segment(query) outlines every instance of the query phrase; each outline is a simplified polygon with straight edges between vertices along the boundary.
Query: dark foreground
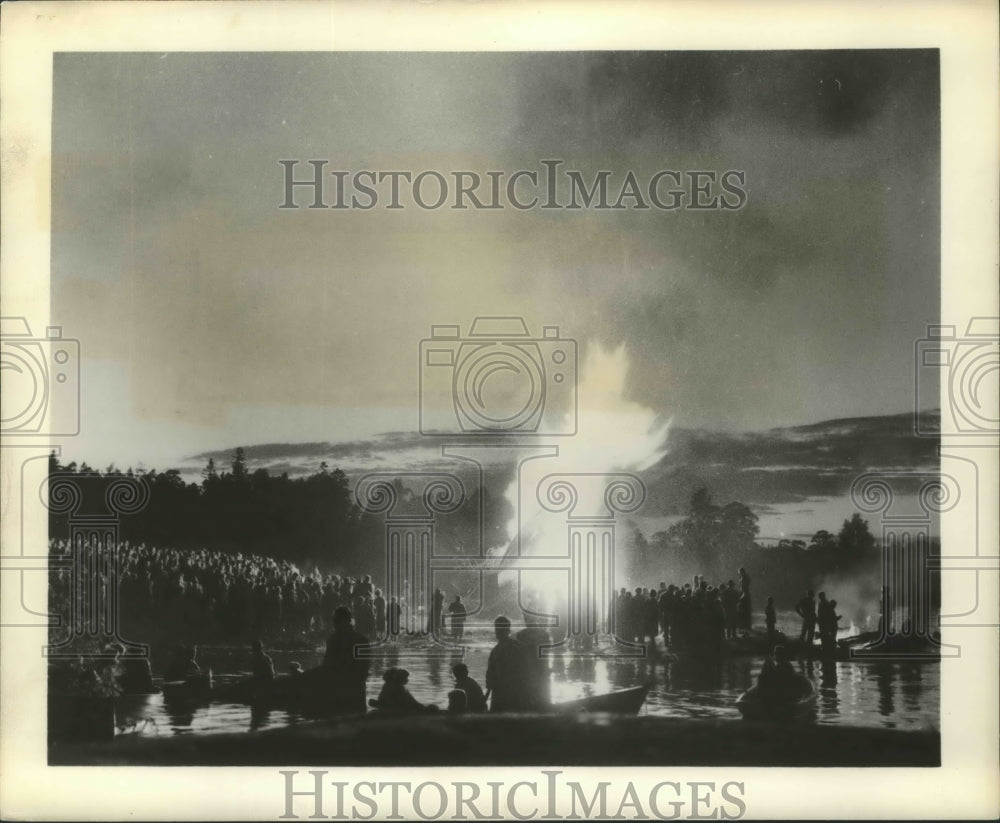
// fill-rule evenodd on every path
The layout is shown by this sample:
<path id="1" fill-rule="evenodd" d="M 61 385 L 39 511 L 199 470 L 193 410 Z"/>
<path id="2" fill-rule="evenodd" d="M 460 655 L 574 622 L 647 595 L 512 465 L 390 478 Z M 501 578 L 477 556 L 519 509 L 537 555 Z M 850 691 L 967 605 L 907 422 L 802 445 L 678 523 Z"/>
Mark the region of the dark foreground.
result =
<path id="1" fill-rule="evenodd" d="M 106 743 L 60 743 L 49 746 L 49 765 L 266 766 L 308 765 L 445 766 L 577 765 L 582 766 L 779 766 L 783 767 L 940 766 L 940 736 L 938 732 L 813 725 L 780 725 L 761 723 L 586 714 L 561 717 L 555 716 L 468 715 L 457 717 L 361 717 L 308 723 L 257 732 L 161 738 L 123 736 Z"/>

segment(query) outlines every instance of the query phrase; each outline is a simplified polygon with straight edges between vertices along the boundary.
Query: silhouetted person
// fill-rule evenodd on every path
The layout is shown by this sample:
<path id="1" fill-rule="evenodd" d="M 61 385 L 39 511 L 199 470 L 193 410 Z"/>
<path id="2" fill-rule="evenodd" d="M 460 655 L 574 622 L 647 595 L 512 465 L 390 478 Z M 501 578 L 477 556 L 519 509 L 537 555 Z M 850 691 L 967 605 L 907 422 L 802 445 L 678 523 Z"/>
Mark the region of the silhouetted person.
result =
<path id="1" fill-rule="evenodd" d="M 375 611 L 375 637 L 380 640 L 385 637 L 387 629 L 387 604 L 385 598 L 383 597 L 381 589 L 376 589 L 373 603 Z"/>
<path id="2" fill-rule="evenodd" d="M 444 624 L 444 606 L 445 596 L 443 592 L 440 588 L 436 588 L 433 596 L 432 619 L 431 623 L 428 628 L 428 631 L 435 634 L 443 634 Z"/>
<path id="3" fill-rule="evenodd" d="M 647 637 L 650 644 L 655 646 L 655 639 L 658 633 L 659 623 L 659 612 L 656 592 L 651 590 L 648 596 L 643 599 L 642 608 L 643 629 L 642 630 L 644 641 Z"/>
<path id="4" fill-rule="evenodd" d="M 659 594 L 658 599 L 658 607 L 660 626 L 661 631 L 664 638 L 664 647 L 670 646 L 671 640 L 671 627 L 674 604 L 674 588 L 672 585 Z"/>
<path id="5" fill-rule="evenodd" d="M 449 714 L 461 714 L 468 713 L 469 709 L 467 693 L 463 690 L 458 688 L 448 692 L 448 706 L 447 710 Z"/>
<path id="6" fill-rule="evenodd" d="M 828 643 L 826 636 L 829 624 L 829 616 L 828 612 L 829 606 L 826 596 L 826 592 L 818 592 L 816 608 L 816 625 L 821 644 L 825 647 Z"/>
<path id="7" fill-rule="evenodd" d="M 388 605 L 387 613 L 389 637 L 393 640 L 397 639 L 400 633 L 401 625 L 402 607 L 396 596 L 392 596 Z"/>
<path id="8" fill-rule="evenodd" d="M 807 645 L 812 645 L 814 636 L 816 620 L 816 604 L 813 590 L 808 590 L 806 596 L 801 599 L 796 606 L 796 613 L 802 618 L 802 624 L 800 634 L 800 641 Z"/>
<path id="9" fill-rule="evenodd" d="M 523 711 L 525 706 L 524 691 L 526 672 L 526 656 L 523 648 L 519 642 L 511 636 L 511 621 L 506 617 L 501 615 L 495 619 L 494 624 L 497 643 L 489 654 L 486 676 L 487 691 L 491 697 L 490 704 L 490 712 Z"/>
<path id="10" fill-rule="evenodd" d="M 184 681 L 199 674 L 201 670 L 196 660 L 196 646 L 187 647 L 181 644 L 176 647 L 173 658 L 168 666 L 164 676 L 164 681 Z"/>
<path id="11" fill-rule="evenodd" d="M 733 580 L 729 580 L 721 592 L 721 599 L 724 609 L 726 626 L 725 627 L 725 633 L 727 638 L 734 638 L 737 632 L 739 619 L 738 612 L 738 603 L 740 595 L 736 588 Z"/>
<path id="12" fill-rule="evenodd" d="M 263 651 L 262 642 L 255 639 L 252 643 L 252 678 L 256 685 L 270 685 L 274 680 L 275 676 L 272 658 Z"/>
<path id="13" fill-rule="evenodd" d="M 118 684 L 123 694 L 150 694 L 159 691 L 152 681 L 152 672 L 148 658 L 122 658 L 126 648 L 116 642 L 107 646 L 108 650 L 115 652 L 115 658 L 112 664 L 112 670 L 117 678 Z"/>
<path id="14" fill-rule="evenodd" d="M 773 596 L 768 596 L 765 610 L 765 618 L 767 637 L 770 643 L 776 639 L 776 612 Z"/>
<path id="15" fill-rule="evenodd" d="M 799 679 L 792 666 L 785 647 L 780 645 L 775 647 L 773 655 L 768 657 L 765 661 L 758 679 L 758 689 L 762 700 L 780 702 L 796 697 L 799 686 Z"/>
<path id="16" fill-rule="evenodd" d="M 366 682 L 370 663 L 359 655 L 361 647 L 369 643 L 368 638 L 354 630 L 351 611 L 347 607 L 341 606 L 335 610 L 333 632 L 328 639 L 322 668 L 329 690 L 333 711 L 340 713 L 366 712 Z"/>
<path id="17" fill-rule="evenodd" d="M 752 609 L 750 587 L 750 576 L 742 566 L 738 571 L 740 596 L 737 605 L 739 629 L 749 636 L 752 628 Z"/>
<path id="18" fill-rule="evenodd" d="M 449 606 L 448 611 L 451 617 L 451 624 L 452 634 L 456 640 L 461 640 L 464 636 L 464 628 L 467 612 L 460 596 L 456 595 L 455 599 Z"/>
<path id="19" fill-rule="evenodd" d="M 829 654 L 835 652 L 837 648 L 837 634 L 839 627 L 839 621 L 842 617 L 836 614 L 836 610 L 837 600 L 831 600 L 826 607 L 824 615 L 819 624 L 822 645 L 825 652 Z"/>
<path id="20" fill-rule="evenodd" d="M 377 699 L 371 700 L 369 704 L 385 712 L 403 714 L 412 714 L 421 713 L 436 708 L 431 706 L 425 706 L 415 699 L 406 687 L 409 677 L 409 671 L 400 668 L 392 667 L 383 672 L 383 686 Z"/>
<path id="21" fill-rule="evenodd" d="M 457 663 L 452 668 L 456 688 L 463 691 L 467 696 L 467 709 L 474 713 L 481 713 L 487 711 L 487 703 L 485 695 L 478 682 L 469 676 L 468 669 L 465 663 Z"/>

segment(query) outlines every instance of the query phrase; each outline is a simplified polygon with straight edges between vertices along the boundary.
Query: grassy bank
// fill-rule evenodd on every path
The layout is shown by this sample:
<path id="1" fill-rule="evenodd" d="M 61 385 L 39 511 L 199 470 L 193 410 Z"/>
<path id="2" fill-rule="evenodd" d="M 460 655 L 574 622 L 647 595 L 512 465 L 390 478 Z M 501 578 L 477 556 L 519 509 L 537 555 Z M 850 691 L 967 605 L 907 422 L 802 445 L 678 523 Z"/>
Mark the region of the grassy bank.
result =
<path id="1" fill-rule="evenodd" d="M 160 738 L 120 737 L 109 743 L 53 745 L 50 749 L 50 765 L 266 766 L 349 765 L 414 766 L 564 765 L 785 766 L 935 766 L 940 764 L 940 736 L 937 732 L 813 725 L 778 725 L 638 716 L 610 718 L 602 715 L 552 716 L 483 716 L 402 718 L 354 718 L 311 723 L 247 733 Z"/>

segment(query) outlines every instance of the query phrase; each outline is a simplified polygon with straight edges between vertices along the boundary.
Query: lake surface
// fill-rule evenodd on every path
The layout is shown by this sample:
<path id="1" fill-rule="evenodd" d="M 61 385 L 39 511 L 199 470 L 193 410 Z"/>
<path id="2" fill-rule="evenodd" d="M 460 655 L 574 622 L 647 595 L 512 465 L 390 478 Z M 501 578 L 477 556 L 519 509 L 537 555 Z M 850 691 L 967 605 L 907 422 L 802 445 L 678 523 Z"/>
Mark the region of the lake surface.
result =
<path id="1" fill-rule="evenodd" d="M 549 659 L 553 701 L 557 702 L 653 682 L 643 713 L 665 717 L 702 718 L 741 722 L 734 700 L 755 682 L 763 661 L 755 658 L 701 659 L 674 659 L 661 651 L 658 656 L 641 659 L 605 659 L 558 656 Z M 795 668 L 813 681 L 818 693 L 816 723 L 906 729 L 939 729 L 940 684 L 939 663 L 879 662 L 821 662 L 796 661 Z M 121 731 L 143 735 L 209 734 L 290 725 L 305 719 L 283 711 L 252 712 L 248 705 L 217 702 L 198 704 L 165 700 L 162 695 L 122 700 L 118 720 Z M 426 644 L 402 641 L 373 660 L 368 683 L 369 697 L 377 696 L 384 669 L 399 665 L 410 672 L 409 689 L 419 701 L 447 707 L 447 691 L 452 688 L 451 663 L 464 660 L 473 678 L 483 684 L 487 658 L 493 643 L 489 631 L 467 637 L 464 659 L 446 652 L 440 657 L 428 656 Z M 198 659 L 203 668 L 210 667 L 217 676 L 250 670 L 249 651 L 201 646 Z M 285 672 L 293 660 L 308 668 L 319 664 L 323 656 L 317 648 L 270 652 L 277 672 Z"/>

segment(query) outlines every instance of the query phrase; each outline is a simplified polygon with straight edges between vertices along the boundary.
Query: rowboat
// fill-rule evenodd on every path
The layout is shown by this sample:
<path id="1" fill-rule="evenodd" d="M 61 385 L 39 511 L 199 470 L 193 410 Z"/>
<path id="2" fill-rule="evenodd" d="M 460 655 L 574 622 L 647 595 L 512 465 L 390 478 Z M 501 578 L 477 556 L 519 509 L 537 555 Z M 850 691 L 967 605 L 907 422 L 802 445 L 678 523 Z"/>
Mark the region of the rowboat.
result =
<path id="1" fill-rule="evenodd" d="M 165 700 L 202 700 L 210 697 L 213 691 L 213 678 L 211 670 L 204 673 L 193 675 L 183 680 L 163 681 L 161 687 Z"/>
<path id="2" fill-rule="evenodd" d="M 263 685 L 246 678 L 216 685 L 212 695 L 214 700 L 248 703 L 260 707 L 283 709 L 303 710 L 307 713 L 320 713 L 327 702 L 325 689 L 303 681 L 301 677 L 280 676 L 269 684 Z M 582 712 L 636 715 L 644 702 L 649 690 L 649 686 L 641 686 L 585 697 L 551 705 L 550 712 L 562 714 L 572 714 Z"/>
<path id="3" fill-rule="evenodd" d="M 645 701 L 649 690 L 649 686 L 640 686 L 602 694 L 589 696 L 574 700 L 553 704 L 552 711 L 563 714 L 569 714 L 583 712 L 595 713 L 599 712 L 616 714 L 633 715 L 637 714 Z"/>
<path id="4" fill-rule="evenodd" d="M 797 676 L 796 687 L 784 695 L 764 695 L 756 684 L 744 693 L 736 700 L 736 707 L 745 719 L 756 720 L 789 720 L 807 716 L 815 709 L 817 700 L 815 688 L 811 680 L 803 676 Z"/>

